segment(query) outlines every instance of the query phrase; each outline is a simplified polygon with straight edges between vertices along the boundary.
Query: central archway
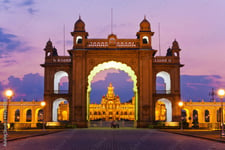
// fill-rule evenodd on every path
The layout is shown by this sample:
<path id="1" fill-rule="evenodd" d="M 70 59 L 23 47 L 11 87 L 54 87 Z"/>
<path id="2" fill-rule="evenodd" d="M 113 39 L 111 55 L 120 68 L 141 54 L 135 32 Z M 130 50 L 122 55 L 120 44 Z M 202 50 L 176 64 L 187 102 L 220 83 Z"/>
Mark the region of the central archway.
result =
<path id="1" fill-rule="evenodd" d="M 89 110 L 90 98 L 91 86 L 91 82 L 96 74 L 100 72 L 101 71 L 108 69 L 112 69 L 110 68 L 121 70 L 128 74 L 133 82 L 133 89 L 135 97 L 135 121 L 138 120 L 138 103 L 138 98 L 137 81 L 137 77 L 132 69 L 132 68 L 125 64 L 120 62 L 113 61 L 110 61 L 106 62 L 99 64 L 93 68 L 90 72 L 89 76 L 88 77 L 87 97 L 87 119 L 89 122 Z"/>

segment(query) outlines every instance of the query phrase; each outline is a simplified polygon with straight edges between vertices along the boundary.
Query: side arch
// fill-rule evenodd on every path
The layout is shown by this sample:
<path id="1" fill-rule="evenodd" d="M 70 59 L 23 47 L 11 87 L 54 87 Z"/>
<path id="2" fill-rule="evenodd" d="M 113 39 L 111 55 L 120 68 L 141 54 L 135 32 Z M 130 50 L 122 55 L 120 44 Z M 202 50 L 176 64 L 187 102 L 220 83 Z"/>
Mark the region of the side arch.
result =
<path id="1" fill-rule="evenodd" d="M 162 102 L 165 104 L 166 110 L 166 122 L 172 122 L 172 105 L 171 101 L 165 98 L 161 98 L 161 99 L 156 100 Z"/>
<path id="2" fill-rule="evenodd" d="M 65 101 L 69 104 L 68 100 L 67 100 L 63 98 L 59 98 L 57 99 L 53 102 L 52 113 L 52 120 L 53 122 L 57 122 L 58 120 L 58 112 L 59 104 L 64 101 Z"/>

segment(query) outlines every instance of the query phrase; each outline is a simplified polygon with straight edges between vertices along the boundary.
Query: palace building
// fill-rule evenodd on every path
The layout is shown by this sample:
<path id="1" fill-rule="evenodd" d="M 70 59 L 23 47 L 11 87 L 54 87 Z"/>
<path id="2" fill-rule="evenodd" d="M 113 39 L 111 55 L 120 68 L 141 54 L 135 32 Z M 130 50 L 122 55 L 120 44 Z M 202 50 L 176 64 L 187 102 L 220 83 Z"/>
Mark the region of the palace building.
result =
<path id="1" fill-rule="evenodd" d="M 108 89 L 108 91 L 106 95 L 102 97 L 101 104 L 90 104 L 89 108 L 90 116 L 90 120 L 99 120 L 99 119 L 107 121 L 112 120 L 135 120 L 135 97 L 133 97 L 131 102 L 127 102 L 123 103 L 120 102 L 120 98 L 117 94 L 117 97 L 114 92 L 114 88 L 112 85 L 112 83 L 110 83 Z"/>
<path id="2" fill-rule="evenodd" d="M 185 119 L 190 123 L 197 119 L 201 126 L 206 126 L 211 124 L 218 125 L 220 120 L 219 115 L 221 111 L 219 102 L 185 102 L 183 108 L 178 106 L 178 102 L 181 101 L 180 90 L 180 68 L 184 66 L 180 62 L 180 54 L 181 50 L 177 41 L 173 41 L 165 56 L 157 56 L 157 50 L 152 48 L 152 38 L 154 34 L 152 30 L 150 22 L 145 18 L 140 22 L 138 31 L 136 33 L 136 38 L 132 39 L 121 39 L 112 33 L 103 39 L 96 38 L 92 39 L 88 38 L 88 33 L 85 28 L 86 25 L 80 17 L 75 23 L 71 34 L 73 41 L 73 46 L 68 51 L 68 56 L 59 56 L 57 50 L 54 46 L 52 41 L 48 40 L 44 49 L 45 54 L 44 63 L 40 65 L 44 68 L 44 101 L 46 101 L 46 107 L 41 107 L 39 102 L 9 102 L 9 122 L 14 123 L 35 124 L 44 119 L 47 122 L 53 122 L 68 121 L 78 127 L 84 128 L 88 127 L 88 123 L 92 120 L 96 120 L 100 119 L 105 120 L 134 120 L 136 127 L 147 127 L 157 121 L 162 121 L 168 124 L 177 123 L 181 120 L 181 108 L 185 111 Z M 121 70 L 128 74 L 133 82 L 133 88 L 134 96 L 131 102 L 121 103 L 119 96 L 115 95 L 112 83 L 109 85 L 107 94 L 102 97 L 101 104 L 90 104 L 90 94 L 92 81 L 95 75 L 103 70 L 112 69 L 110 68 Z M 0 101 L 0 121 L 3 121 L 4 104 Z M 157 83 L 158 77 L 163 80 L 163 88 L 158 88 Z M 65 78 L 68 84 L 64 90 L 60 84 Z"/>

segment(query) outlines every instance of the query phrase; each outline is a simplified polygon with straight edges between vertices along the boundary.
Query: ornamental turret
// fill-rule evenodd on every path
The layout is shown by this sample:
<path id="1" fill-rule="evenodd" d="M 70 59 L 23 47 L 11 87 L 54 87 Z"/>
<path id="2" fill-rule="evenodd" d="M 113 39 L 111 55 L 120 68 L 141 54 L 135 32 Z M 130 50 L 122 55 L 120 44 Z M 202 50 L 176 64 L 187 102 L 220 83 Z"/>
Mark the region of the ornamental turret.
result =
<path id="1" fill-rule="evenodd" d="M 84 49 L 86 45 L 86 41 L 88 34 L 89 33 L 85 31 L 85 24 L 83 20 L 82 20 L 80 16 L 79 15 L 79 19 L 75 22 L 74 26 L 74 30 L 75 31 L 71 32 L 71 34 L 73 37 L 74 43 L 73 41 L 74 45 L 73 43 L 73 49 Z"/>
<path id="2" fill-rule="evenodd" d="M 138 33 L 137 31 L 137 35 L 136 33 L 138 39 L 140 40 L 140 49 L 152 49 L 151 42 L 151 36 L 155 35 L 154 34 L 154 32 L 151 32 L 151 29 L 149 21 L 148 21 L 145 16 L 143 20 L 140 24 L 140 29 Z"/>

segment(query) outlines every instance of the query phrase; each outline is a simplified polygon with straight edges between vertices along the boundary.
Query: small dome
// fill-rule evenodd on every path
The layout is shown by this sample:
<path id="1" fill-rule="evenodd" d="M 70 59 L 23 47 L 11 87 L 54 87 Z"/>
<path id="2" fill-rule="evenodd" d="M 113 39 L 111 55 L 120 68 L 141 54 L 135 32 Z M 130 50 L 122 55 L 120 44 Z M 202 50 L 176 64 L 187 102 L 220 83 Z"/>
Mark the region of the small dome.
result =
<path id="1" fill-rule="evenodd" d="M 49 49 L 53 48 L 51 40 L 49 39 L 47 43 L 46 42 L 46 47 L 44 48 Z"/>
<path id="2" fill-rule="evenodd" d="M 175 40 L 177 39 L 175 39 L 172 44 L 172 49 L 179 49 L 179 45 L 177 41 Z"/>
<path id="3" fill-rule="evenodd" d="M 148 20 L 147 20 L 145 16 L 144 20 L 140 23 L 140 31 L 151 31 L 150 24 Z"/>
<path id="4" fill-rule="evenodd" d="M 49 40 L 46 45 L 48 46 L 52 46 L 52 43 L 50 39 Z"/>
<path id="5" fill-rule="evenodd" d="M 76 22 L 74 26 L 74 31 L 85 31 L 85 24 L 81 19 L 81 17 L 79 17 L 79 18 Z"/>

